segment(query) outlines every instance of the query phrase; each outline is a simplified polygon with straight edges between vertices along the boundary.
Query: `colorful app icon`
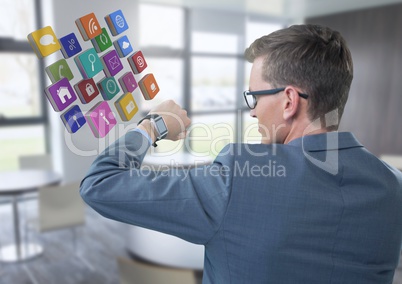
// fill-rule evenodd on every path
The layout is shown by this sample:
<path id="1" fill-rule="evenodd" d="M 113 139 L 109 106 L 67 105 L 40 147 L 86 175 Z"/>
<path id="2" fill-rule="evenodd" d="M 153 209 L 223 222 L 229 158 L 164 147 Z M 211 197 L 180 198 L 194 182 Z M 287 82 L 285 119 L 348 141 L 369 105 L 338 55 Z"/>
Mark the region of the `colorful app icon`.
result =
<path id="1" fill-rule="evenodd" d="M 71 133 L 75 133 L 85 125 L 86 121 L 85 117 L 82 112 L 78 105 L 74 105 L 61 115 L 61 118 L 67 130 Z"/>
<path id="2" fill-rule="evenodd" d="M 159 91 L 159 87 L 155 79 L 153 74 L 147 74 L 139 81 L 139 85 L 142 92 L 143 96 L 146 100 L 150 100 L 152 99 L 156 96 Z"/>
<path id="3" fill-rule="evenodd" d="M 110 77 L 114 76 L 123 69 L 123 66 L 117 53 L 116 50 L 111 50 L 103 56 L 102 57 L 102 63 L 104 67 L 105 73 L 108 77 Z"/>
<path id="4" fill-rule="evenodd" d="M 117 121 L 107 102 L 103 101 L 97 104 L 85 114 L 89 125 L 95 137 L 102 138 L 106 136 L 110 131 L 117 123 Z"/>
<path id="5" fill-rule="evenodd" d="M 66 59 L 71 57 L 77 54 L 82 51 L 82 48 L 75 34 L 71 33 L 59 39 L 59 41 L 61 45 L 61 50 L 63 55 Z"/>
<path id="6" fill-rule="evenodd" d="M 134 51 L 129 40 L 127 36 L 124 36 L 122 37 L 113 43 L 118 53 L 121 58 L 125 57 Z"/>
<path id="7" fill-rule="evenodd" d="M 29 34 L 27 38 L 32 48 L 35 52 L 39 59 L 47 56 L 61 49 L 60 44 L 53 30 L 49 25 L 47 27 L 40 29 Z"/>
<path id="8" fill-rule="evenodd" d="M 92 78 L 96 75 L 103 70 L 103 65 L 95 49 L 94 48 L 90 48 L 81 54 L 76 56 L 74 59 L 79 70 L 80 70 L 81 74 L 84 78 Z"/>
<path id="9" fill-rule="evenodd" d="M 87 41 L 101 34 L 102 32 L 100 25 L 94 13 L 90 13 L 90 14 L 84 16 L 80 18 L 75 21 L 78 28 L 84 40 Z"/>
<path id="10" fill-rule="evenodd" d="M 132 92 L 131 94 L 130 92 L 123 95 L 115 102 L 115 106 L 120 116 L 123 121 L 127 121 L 131 120 L 138 111 L 138 107 L 133 97 Z"/>
<path id="11" fill-rule="evenodd" d="M 121 33 L 128 29 L 128 25 L 123 14 L 121 10 L 118 10 L 106 16 L 105 19 L 111 32 L 113 36 L 116 36 Z"/>
<path id="12" fill-rule="evenodd" d="M 45 68 L 45 70 L 49 77 L 52 82 L 53 83 L 54 83 L 62 79 L 63 78 L 67 78 L 70 82 L 74 77 L 74 76 L 70 68 L 65 59 L 62 59 L 58 61 Z"/>
<path id="13" fill-rule="evenodd" d="M 45 89 L 45 93 L 54 110 L 58 112 L 62 111 L 72 104 L 77 98 L 77 97 L 68 79 L 64 78 L 59 81 L 53 84 Z"/>
<path id="14" fill-rule="evenodd" d="M 133 70 L 134 74 L 138 74 L 142 72 L 147 66 L 147 64 L 143 55 L 141 51 L 137 51 L 136 53 L 128 58 L 128 61 L 132 70 Z"/>
<path id="15" fill-rule="evenodd" d="M 84 79 L 77 83 L 74 87 L 75 90 L 82 103 L 86 104 L 90 102 L 99 95 L 99 91 L 93 78 L 88 78 L 90 79 Z"/>
<path id="16" fill-rule="evenodd" d="M 120 89 L 114 77 L 107 77 L 103 79 L 98 83 L 98 86 L 104 100 L 110 100 L 116 96 L 120 90 Z"/>
<path id="17" fill-rule="evenodd" d="M 125 93 L 130 92 L 132 93 L 138 86 L 138 84 L 132 72 L 126 72 L 119 80 L 119 82 L 122 88 Z"/>
<path id="18" fill-rule="evenodd" d="M 94 47 L 98 53 L 102 52 L 106 50 L 112 46 L 112 42 L 106 29 L 107 28 L 102 28 L 102 33 L 91 40 L 92 43 Z"/>

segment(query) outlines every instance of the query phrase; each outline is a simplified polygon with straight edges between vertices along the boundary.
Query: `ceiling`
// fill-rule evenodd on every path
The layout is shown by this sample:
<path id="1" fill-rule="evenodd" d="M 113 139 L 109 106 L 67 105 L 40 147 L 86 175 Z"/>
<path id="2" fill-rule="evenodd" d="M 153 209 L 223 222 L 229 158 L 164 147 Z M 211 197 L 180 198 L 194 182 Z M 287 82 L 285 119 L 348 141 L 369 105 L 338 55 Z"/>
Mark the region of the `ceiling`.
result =
<path id="1" fill-rule="evenodd" d="M 299 20 L 304 18 L 355 10 L 398 3 L 402 3 L 402 0 L 141 0 L 142 3 L 151 3 L 168 4 L 196 8 L 213 9 L 240 12 L 290 20 Z"/>

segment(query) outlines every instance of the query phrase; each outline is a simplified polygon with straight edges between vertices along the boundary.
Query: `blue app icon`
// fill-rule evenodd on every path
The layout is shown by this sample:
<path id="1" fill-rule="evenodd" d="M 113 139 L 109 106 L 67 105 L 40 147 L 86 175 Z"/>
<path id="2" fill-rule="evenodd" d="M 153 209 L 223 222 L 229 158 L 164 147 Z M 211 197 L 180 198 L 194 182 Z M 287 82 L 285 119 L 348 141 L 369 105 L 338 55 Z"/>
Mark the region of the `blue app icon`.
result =
<path id="1" fill-rule="evenodd" d="M 78 105 L 74 105 L 61 115 L 61 118 L 67 130 L 71 133 L 75 133 L 80 129 L 81 129 L 86 122 L 86 119 Z"/>
<path id="2" fill-rule="evenodd" d="M 123 32 L 128 29 L 128 25 L 123 14 L 121 10 L 118 10 L 114 12 L 105 17 L 105 19 L 111 31 L 113 36 L 115 36 L 122 33 Z"/>
<path id="3" fill-rule="evenodd" d="M 124 36 L 114 42 L 114 45 L 118 53 L 120 58 L 121 58 L 125 57 L 133 52 L 133 49 L 131 44 L 127 36 Z"/>
<path id="4" fill-rule="evenodd" d="M 59 39 L 60 44 L 61 46 L 61 50 L 65 59 L 69 58 L 77 54 L 82 51 L 82 48 L 75 34 L 71 33 Z"/>

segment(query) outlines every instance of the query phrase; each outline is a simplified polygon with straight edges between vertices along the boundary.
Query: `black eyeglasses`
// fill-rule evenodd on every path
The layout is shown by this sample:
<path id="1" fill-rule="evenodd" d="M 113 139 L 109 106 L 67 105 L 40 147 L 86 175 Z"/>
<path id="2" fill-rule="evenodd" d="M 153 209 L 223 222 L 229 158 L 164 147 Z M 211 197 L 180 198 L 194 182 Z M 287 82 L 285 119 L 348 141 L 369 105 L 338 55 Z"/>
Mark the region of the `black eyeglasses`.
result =
<path id="1" fill-rule="evenodd" d="M 244 98 L 248 107 L 251 109 L 253 109 L 255 108 L 257 103 L 256 96 L 259 95 L 273 95 L 285 90 L 285 88 L 274 88 L 276 89 L 265 90 L 255 91 L 251 91 L 247 90 L 243 92 Z M 308 94 L 298 93 L 300 97 L 306 99 L 308 98 Z"/>

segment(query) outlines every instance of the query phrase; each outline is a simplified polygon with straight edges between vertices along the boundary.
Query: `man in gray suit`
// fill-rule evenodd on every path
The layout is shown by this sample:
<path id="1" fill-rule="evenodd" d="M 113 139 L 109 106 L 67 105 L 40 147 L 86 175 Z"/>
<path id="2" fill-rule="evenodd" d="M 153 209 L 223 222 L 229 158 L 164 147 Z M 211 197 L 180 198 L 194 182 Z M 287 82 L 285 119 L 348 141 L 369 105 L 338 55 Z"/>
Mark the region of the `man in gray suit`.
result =
<path id="1" fill-rule="evenodd" d="M 161 138 L 176 140 L 183 138 L 190 123 L 187 113 L 172 101 L 165 102 L 152 109 L 151 115 L 142 120 L 134 131 L 129 132 L 113 144 L 95 160 L 81 186 L 81 195 L 88 204 L 105 217 L 174 235 L 191 242 L 205 246 L 205 258 L 203 283 L 290 283 L 342 283 L 365 284 L 391 283 L 398 263 L 402 232 L 402 174 L 378 159 L 360 144 L 351 133 L 336 131 L 346 103 L 353 75 L 353 66 L 350 52 L 340 34 L 328 28 L 314 25 L 299 25 L 280 30 L 256 40 L 246 51 L 246 57 L 253 65 L 250 77 L 250 90 L 243 92 L 252 117 L 257 119 L 262 139 L 261 144 L 231 144 L 226 146 L 211 165 L 186 171 L 168 171 L 163 174 L 139 168 L 150 145 Z"/>

